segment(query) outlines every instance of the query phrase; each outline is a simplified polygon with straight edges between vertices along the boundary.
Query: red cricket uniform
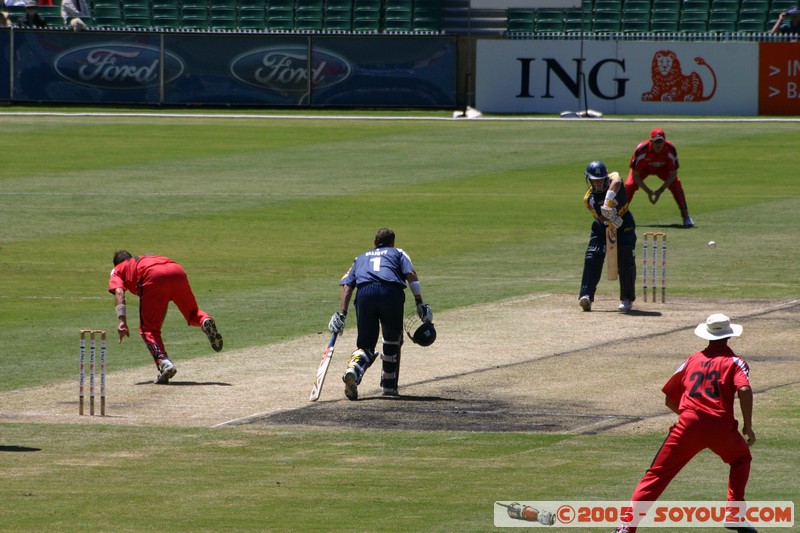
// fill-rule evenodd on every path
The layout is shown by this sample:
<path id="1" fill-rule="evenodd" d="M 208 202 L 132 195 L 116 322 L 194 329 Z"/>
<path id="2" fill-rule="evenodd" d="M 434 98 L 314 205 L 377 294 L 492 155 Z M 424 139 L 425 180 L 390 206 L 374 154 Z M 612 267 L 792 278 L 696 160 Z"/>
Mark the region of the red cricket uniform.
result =
<path id="1" fill-rule="evenodd" d="M 660 152 L 655 152 L 649 139 L 640 143 L 636 148 L 631 158 L 629 173 L 625 183 L 628 200 L 632 201 L 633 195 L 639 188 L 633 177 L 634 170 L 638 172 L 642 180 L 651 175 L 656 175 L 664 182 L 672 171 L 678 171 L 679 163 L 676 147 L 671 142 L 664 140 L 664 145 Z M 686 209 L 685 195 L 680 180 L 677 176 L 669 188 L 679 207 L 682 211 Z"/>
<path id="2" fill-rule="evenodd" d="M 161 329 L 170 301 L 174 302 L 190 326 L 201 326 L 204 320 L 211 317 L 199 308 L 185 272 L 180 265 L 167 257 L 157 256 L 137 256 L 120 263 L 111 271 L 108 290 L 113 294 L 117 288 L 123 288 L 139 297 L 140 328 L 139 332 L 158 365 L 158 359 L 168 357 L 161 336 Z"/>
<path id="3" fill-rule="evenodd" d="M 670 430 L 669 435 L 655 457 L 653 463 L 637 486 L 632 497 L 632 501 L 655 501 L 679 472 L 697 453 L 708 448 L 730 466 L 727 497 L 728 501 L 744 501 L 745 491 L 750 469 L 751 455 L 748 444 L 738 430 L 738 424 L 734 415 L 734 398 L 739 388 L 749 385 L 749 365 L 726 345 L 711 344 L 705 349 L 692 355 L 681 365 L 662 390 L 669 398 L 679 405 L 679 420 Z"/>

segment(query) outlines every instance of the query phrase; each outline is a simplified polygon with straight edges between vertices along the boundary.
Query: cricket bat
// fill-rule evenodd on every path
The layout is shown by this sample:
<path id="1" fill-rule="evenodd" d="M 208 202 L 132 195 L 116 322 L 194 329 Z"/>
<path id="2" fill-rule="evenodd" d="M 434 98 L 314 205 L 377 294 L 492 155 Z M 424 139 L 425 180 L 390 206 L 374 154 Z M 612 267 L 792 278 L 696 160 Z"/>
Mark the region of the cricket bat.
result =
<path id="1" fill-rule="evenodd" d="M 608 280 L 614 280 L 618 279 L 618 255 L 617 230 L 612 225 L 608 225 L 606 229 L 606 251 L 607 273 Z"/>
<path id="2" fill-rule="evenodd" d="M 311 401 L 315 401 L 319 399 L 327 372 L 331 362 L 334 351 L 334 346 L 338 335 L 337 333 L 333 333 L 329 343 L 323 355 L 314 380 L 314 384 L 309 399 Z"/>

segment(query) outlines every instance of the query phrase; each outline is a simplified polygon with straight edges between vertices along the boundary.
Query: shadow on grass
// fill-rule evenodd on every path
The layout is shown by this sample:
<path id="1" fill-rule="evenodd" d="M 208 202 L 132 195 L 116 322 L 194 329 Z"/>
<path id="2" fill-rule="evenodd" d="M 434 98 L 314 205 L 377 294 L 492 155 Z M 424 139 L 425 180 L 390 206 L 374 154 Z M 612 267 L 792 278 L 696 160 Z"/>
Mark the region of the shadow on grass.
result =
<path id="1" fill-rule="evenodd" d="M 416 402 L 430 402 L 451 401 L 455 401 L 457 400 L 434 396 L 421 396 L 409 395 L 393 396 L 379 395 L 381 396 L 365 397 L 360 399 L 359 401 L 381 400 L 390 401 L 395 401 L 399 402 L 403 401 Z"/>
<path id="2" fill-rule="evenodd" d="M 41 448 L 36 448 L 20 446 L 6 446 L 0 445 L 0 452 L 34 452 L 41 451 Z"/>
<path id="3" fill-rule="evenodd" d="M 171 382 L 165 386 L 230 386 L 234 386 L 230 383 L 222 382 L 205 382 L 183 381 L 169 381 Z M 152 381 L 143 381 L 141 382 L 137 382 L 136 385 L 157 385 Z"/>
<path id="4" fill-rule="evenodd" d="M 623 314 L 631 316 L 654 317 L 659 317 L 664 314 L 659 311 L 646 311 L 635 309 L 633 309 Z M 615 311 L 618 313 L 620 311 Z"/>
<path id="5" fill-rule="evenodd" d="M 675 223 L 673 224 L 637 224 L 636 227 L 637 229 L 642 228 L 659 228 L 664 229 L 668 228 L 684 230 L 689 230 L 697 227 L 697 223 L 693 226 L 689 227 L 684 226 L 682 223 Z"/>

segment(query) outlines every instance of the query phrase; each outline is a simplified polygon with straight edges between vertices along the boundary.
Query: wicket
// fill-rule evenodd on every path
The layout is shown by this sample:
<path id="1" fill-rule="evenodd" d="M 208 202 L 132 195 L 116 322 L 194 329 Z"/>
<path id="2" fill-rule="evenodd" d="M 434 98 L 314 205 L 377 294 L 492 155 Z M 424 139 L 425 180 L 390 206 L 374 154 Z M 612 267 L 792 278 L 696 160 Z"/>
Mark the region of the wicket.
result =
<path id="1" fill-rule="evenodd" d="M 95 385 L 96 363 L 96 336 L 100 334 L 100 416 L 106 416 L 106 388 L 105 384 L 106 362 L 106 331 L 102 330 L 80 330 L 80 363 L 79 386 L 79 415 L 84 415 L 84 393 L 85 373 L 86 351 L 86 336 L 89 335 L 90 344 L 89 365 L 89 397 L 90 415 L 95 416 Z"/>
<path id="2" fill-rule="evenodd" d="M 648 302 L 648 237 L 652 238 L 652 257 L 651 272 L 652 294 L 652 301 L 656 303 L 657 281 L 657 258 L 658 244 L 659 236 L 661 239 L 661 302 L 665 304 L 667 277 L 667 234 L 664 232 L 644 232 L 643 237 L 643 287 L 644 301 Z"/>

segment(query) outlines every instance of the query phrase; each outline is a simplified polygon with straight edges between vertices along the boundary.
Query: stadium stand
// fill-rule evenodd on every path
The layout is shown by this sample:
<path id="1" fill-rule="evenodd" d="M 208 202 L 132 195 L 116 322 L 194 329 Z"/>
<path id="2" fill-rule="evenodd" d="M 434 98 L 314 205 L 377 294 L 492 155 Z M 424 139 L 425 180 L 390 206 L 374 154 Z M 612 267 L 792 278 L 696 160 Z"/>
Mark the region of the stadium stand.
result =
<path id="1" fill-rule="evenodd" d="M 605 33 L 608 32 L 617 32 L 621 31 L 622 13 L 622 4 L 621 0 L 595 0 L 594 8 L 594 12 L 592 24 L 592 31 Z"/>
<path id="2" fill-rule="evenodd" d="M 342 32 L 351 32 L 353 23 L 353 0 L 326 0 L 325 3 L 324 29 L 327 31 Z"/>
<path id="3" fill-rule="evenodd" d="M 295 17 L 294 30 L 302 32 L 318 32 L 322 30 L 324 26 L 324 4 L 323 0 L 295 0 Z"/>
<path id="4" fill-rule="evenodd" d="M 127 0 L 122 3 L 122 14 L 125 27 L 139 29 L 146 29 L 152 27 L 151 11 L 150 9 L 149 0 Z"/>
<path id="5" fill-rule="evenodd" d="M 295 12 L 293 0 L 271 0 L 268 5 L 266 19 L 266 29 L 273 31 L 292 31 L 294 28 L 294 14 Z"/>
<path id="6" fill-rule="evenodd" d="M 186 30 L 364 33 L 459 33 L 465 30 L 453 26 L 450 13 L 470 11 L 458 6 L 469 4 L 468 0 L 95 0 L 92 7 L 97 27 L 104 29 L 122 27 L 135 29 Z M 625 34 L 682 32 L 715 34 L 742 32 L 768 32 L 780 15 L 800 0 L 581 0 L 582 8 L 548 9 L 512 8 L 497 10 L 501 31 L 513 35 L 591 32 L 608 33 L 620 32 Z M 59 6 L 40 6 L 39 11 L 51 25 L 62 25 Z M 471 23 L 464 26 L 482 31 L 482 20 L 470 18 Z M 13 20 L 17 15 L 17 7 L 7 7 Z"/>
<path id="7" fill-rule="evenodd" d="M 380 31 L 381 27 L 381 11 L 382 5 L 381 0 L 354 0 L 354 12 L 353 29 L 355 32 L 376 33 Z"/>
<path id="8" fill-rule="evenodd" d="M 737 24 L 737 31 L 748 33 L 758 33 L 767 31 L 766 24 L 766 15 L 760 16 L 753 14 L 748 14 L 754 18 L 740 18 Z"/>
<path id="9" fill-rule="evenodd" d="M 441 0 L 414 0 L 412 16 L 413 16 L 412 30 L 416 32 L 441 32 L 442 9 Z"/>
<path id="10" fill-rule="evenodd" d="M 630 11 L 623 14 L 621 28 L 624 33 L 646 33 L 650 31 L 650 16 L 649 12 Z"/>
<path id="11" fill-rule="evenodd" d="M 238 29 L 237 12 L 238 0 L 216 0 L 210 3 L 208 13 L 208 21 L 210 29 L 221 30 L 234 30 Z"/>
<path id="12" fill-rule="evenodd" d="M 527 9 L 509 8 L 507 12 L 508 21 L 507 26 L 507 31 L 512 32 L 523 33 L 534 32 L 536 29 L 535 23 L 536 17 L 535 11 L 531 9 Z"/>
<path id="13" fill-rule="evenodd" d="M 239 0 L 238 5 L 238 27 L 242 30 L 252 30 L 261 31 L 266 28 L 266 2 L 263 0 Z"/>
<path id="14" fill-rule="evenodd" d="M 209 28 L 209 21 L 208 2 L 201 0 L 182 0 L 180 12 L 180 26 L 182 29 L 195 30 L 205 30 Z"/>
<path id="15" fill-rule="evenodd" d="M 383 27 L 386 32 L 408 32 L 412 30 L 413 26 L 413 0 L 385 0 L 384 17 L 384 23 Z"/>
<path id="16" fill-rule="evenodd" d="M 537 11 L 536 22 L 536 31 L 540 33 L 553 32 L 564 32 L 564 25 L 563 10 L 548 10 L 542 9 Z"/>
<path id="17" fill-rule="evenodd" d="M 708 30 L 712 32 L 725 33 L 730 33 L 736 31 L 736 25 L 738 17 L 738 12 L 734 9 L 723 9 L 715 6 L 710 12 L 708 26 Z"/>
<path id="18" fill-rule="evenodd" d="M 123 27 L 124 25 L 121 6 L 119 1 L 105 1 L 95 3 L 93 11 L 95 18 L 97 27 L 102 28 L 108 28 Z M 47 19 L 48 24 L 51 24 L 51 19 Z"/>
<path id="19" fill-rule="evenodd" d="M 591 9 L 585 12 L 580 9 L 566 9 L 564 13 L 564 31 L 568 33 L 577 33 L 590 31 L 591 27 Z"/>

